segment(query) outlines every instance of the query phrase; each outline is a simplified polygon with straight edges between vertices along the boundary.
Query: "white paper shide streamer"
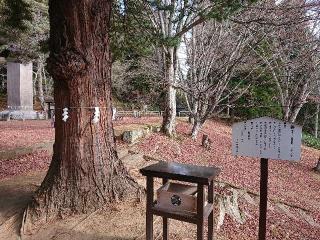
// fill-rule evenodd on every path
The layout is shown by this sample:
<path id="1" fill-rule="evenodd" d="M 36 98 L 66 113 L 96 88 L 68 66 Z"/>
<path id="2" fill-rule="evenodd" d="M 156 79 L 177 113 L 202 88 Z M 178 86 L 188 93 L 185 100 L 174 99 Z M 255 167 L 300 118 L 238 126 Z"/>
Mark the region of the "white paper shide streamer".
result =
<path id="1" fill-rule="evenodd" d="M 63 108 L 62 118 L 63 117 L 62 119 L 65 123 L 69 117 L 68 114 L 68 108 Z"/>
<path id="2" fill-rule="evenodd" d="M 94 110 L 94 116 L 92 122 L 95 124 L 99 122 L 100 115 L 100 111 L 99 107 L 95 107 Z"/>

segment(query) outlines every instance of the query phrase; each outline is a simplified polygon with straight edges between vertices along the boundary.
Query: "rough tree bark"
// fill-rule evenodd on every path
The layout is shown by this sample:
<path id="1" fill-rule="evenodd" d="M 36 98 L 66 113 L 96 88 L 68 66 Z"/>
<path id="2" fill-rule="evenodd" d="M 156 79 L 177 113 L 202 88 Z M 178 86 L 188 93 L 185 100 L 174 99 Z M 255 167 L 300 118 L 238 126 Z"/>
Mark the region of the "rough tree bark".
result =
<path id="1" fill-rule="evenodd" d="M 138 186 L 128 174 L 124 166 L 117 156 L 112 123 L 111 90 L 111 78 L 110 73 L 111 63 L 108 32 L 109 28 L 111 5 L 112 0 L 49 0 L 50 26 L 50 56 L 48 60 L 48 66 L 54 81 L 54 93 L 56 112 L 54 153 L 49 169 L 45 178 L 24 213 L 21 234 L 27 234 L 31 233 L 42 225 L 60 217 L 81 213 L 88 213 L 100 208 L 107 203 L 131 196 L 137 197 L 131 193 L 137 193 Z M 92 124 L 93 110 L 89 107 L 100 106 L 101 116 L 97 124 Z M 69 117 L 66 122 L 62 121 L 61 113 L 64 107 L 69 107 Z"/>

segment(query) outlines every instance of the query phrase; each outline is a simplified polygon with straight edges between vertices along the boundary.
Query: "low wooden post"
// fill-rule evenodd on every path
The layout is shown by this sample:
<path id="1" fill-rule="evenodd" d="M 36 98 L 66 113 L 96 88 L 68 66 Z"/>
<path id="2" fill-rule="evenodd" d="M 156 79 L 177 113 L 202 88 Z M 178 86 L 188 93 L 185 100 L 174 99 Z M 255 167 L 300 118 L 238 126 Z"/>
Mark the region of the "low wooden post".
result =
<path id="1" fill-rule="evenodd" d="M 212 210 L 208 217 L 208 240 L 212 240 L 213 238 L 213 220 L 214 222 L 213 210 Z M 208 186 L 208 202 L 209 204 L 213 204 L 214 202 L 214 184 L 212 180 Z"/>
<path id="2" fill-rule="evenodd" d="M 212 149 L 211 148 L 211 140 L 210 140 L 208 135 L 203 135 L 202 140 L 202 146 L 208 150 Z"/>
<path id="3" fill-rule="evenodd" d="M 266 229 L 267 211 L 267 199 L 268 199 L 267 195 L 268 191 L 268 159 L 264 158 L 261 158 L 261 166 L 260 185 L 260 207 L 259 226 L 259 240 L 265 240 L 266 238 Z"/>

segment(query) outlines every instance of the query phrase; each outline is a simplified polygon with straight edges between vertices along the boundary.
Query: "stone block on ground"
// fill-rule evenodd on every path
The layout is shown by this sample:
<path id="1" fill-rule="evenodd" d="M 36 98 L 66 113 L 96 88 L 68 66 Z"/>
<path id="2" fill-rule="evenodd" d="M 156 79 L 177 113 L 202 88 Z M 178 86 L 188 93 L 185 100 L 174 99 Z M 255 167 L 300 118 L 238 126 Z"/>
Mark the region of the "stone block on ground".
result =
<path id="1" fill-rule="evenodd" d="M 132 129 L 134 130 L 125 131 L 123 134 L 123 138 L 122 136 L 123 141 L 127 142 L 128 143 L 135 143 L 141 138 L 145 135 L 144 130 L 142 129 Z"/>
<path id="2" fill-rule="evenodd" d="M 44 119 L 44 115 L 42 114 L 40 114 L 34 111 L 15 110 L 6 110 L 1 112 L 0 113 L 0 119 L 9 121 L 10 119 L 17 120 L 29 120 Z"/>

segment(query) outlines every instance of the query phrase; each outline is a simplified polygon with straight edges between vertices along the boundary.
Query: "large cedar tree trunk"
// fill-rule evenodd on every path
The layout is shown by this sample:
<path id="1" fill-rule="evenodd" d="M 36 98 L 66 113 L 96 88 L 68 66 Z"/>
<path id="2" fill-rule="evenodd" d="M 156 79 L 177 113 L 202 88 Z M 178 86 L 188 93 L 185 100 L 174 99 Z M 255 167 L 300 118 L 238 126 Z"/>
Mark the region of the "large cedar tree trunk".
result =
<path id="1" fill-rule="evenodd" d="M 32 233 L 39 225 L 61 217 L 79 213 L 88 213 L 100 208 L 105 204 L 129 196 L 136 197 L 137 185 L 129 176 L 121 161 L 119 161 L 116 151 L 112 122 L 111 91 L 111 78 L 110 73 L 111 63 L 108 33 L 112 0 L 49 0 L 50 26 L 50 56 L 48 60 L 49 70 L 54 80 L 54 93 L 56 112 L 54 154 L 46 176 L 25 212 L 22 227 L 22 234 Z M 94 105 L 100 107 L 101 115 L 99 122 L 94 125 L 92 121 Z M 62 121 L 62 110 L 65 106 L 69 108 L 69 117 L 66 123 Z"/>
<path id="2" fill-rule="evenodd" d="M 165 101 L 165 107 L 163 116 L 162 131 L 164 133 L 168 136 L 173 136 L 175 135 L 176 113 L 176 90 L 174 85 L 175 85 L 175 52 L 174 48 L 168 48 L 167 50 L 167 54 L 165 54 L 165 81 L 167 85 Z"/>

